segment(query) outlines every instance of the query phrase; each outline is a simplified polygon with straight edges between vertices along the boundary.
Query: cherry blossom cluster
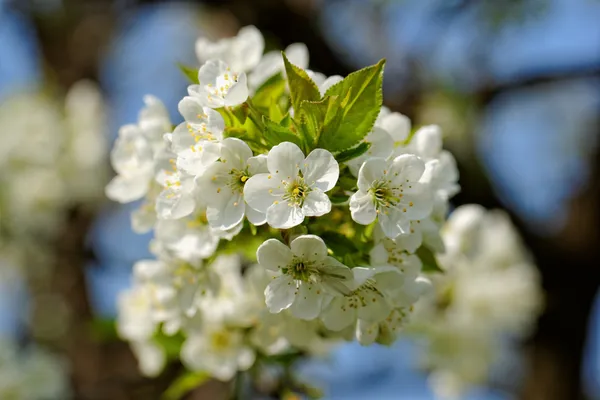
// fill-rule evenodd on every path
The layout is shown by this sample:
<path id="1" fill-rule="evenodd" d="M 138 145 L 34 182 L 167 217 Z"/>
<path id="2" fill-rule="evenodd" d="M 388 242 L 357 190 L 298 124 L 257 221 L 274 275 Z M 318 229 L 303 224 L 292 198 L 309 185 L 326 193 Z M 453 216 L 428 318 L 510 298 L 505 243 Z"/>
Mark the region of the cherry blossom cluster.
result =
<path id="1" fill-rule="evenodd" d="M 21 399 L 34 400 L 51 398 L 56 399 L 65 399 L 70 398 L 70 394 L 68 374 L 68 369 L 63 359 L 41 348 L 32 345 L 23 349 L 19 348 L 19 344 L 5 338 L 0 338 L 0 399 Z"/>
<path id="2" fill-rule="evenodd" d="M 44 257 L 48 256 L 46 246 L 54 237 L 66 219 L 69 208 L 84 203 L 90 208 L 104 199 L 103 188 L 108 178 L 109 170 L 105 165 L 108 152 L 107 133 L 103 99 L 97 87 L 92 82 L 82 81 L 73 85 L 64 98 L 54 94 L 35 91 L 17 92 L 0 102 L 0 261 L 5 260 L 1 268 L 16 267 L 35 267 L 38 271 L 42 268 L 39 264 L 48 264 Z"/>
<path id="3" fill-rule="evenodd" d="M 442 231 L 446 252 L 438 257 L 443 273 L 432 277 L 434 289 L 419 301 L 411 327 L 425 346 L 423 357 L 425 365 L 431 372 L 430 380 L 435 391 L 442 398 L 461 398 L 469 387 L 487 382 L 491 369 L 504 359 L 510 363 L 511 340 L 522 338 L 530 332 L 543 304 L 539 275 L 507 215 L 501 211 L 487 211 L 479 205 L 468 205 L 460 207 L 453 212 Z"/>
<path id="4" fill-rule="evenodd" d="M 120 295 L 118 325 L 120 336 L 131 342 L 144 374 L 159 375 L 168 358 L 164 342 L 178 343 L 179 357 L 186 367 L 226 381 L 273 355 L 322 353 L 343 340 L 356 340 L 365 346 L 373 343 L 392 344 L 417 310 L 431 308 L 443 282 L 457 283 L 466 245 L 453 243 L 453 223 L 444 229 L 450 198 L 459 191 L 457 166 L 452 155 L 443 149 L 442 130 L 435 124 L 414 129 L 406 116 L 381 106 L 381 85 L 384 61 L 346 76 L 328 76 L 308 70 L 308 52 L 303 44 L 293 44 L 283 52 L 264 53 L 264 39 L 258 30 L 250 26 L 241 29 L 237 36 L 214 42 L 199 38 L 196 47 L 200 69 L 181 67 L 192 82 L 178 106 L 182 122 L 174 125 L 161 101 L 149 95 L 136 123 L 122 127 L 110 158 L 117 175 L 106 188 L 107 196 L 122 203 L 142 200 L 131 220 L 137 232 L 155 231 L 151 249 L 156 258 L 135 263 L 133 287 Z M 453 290 L 452 307 L 419 312 L 419 321 L 444 319 L 478 321 L 476 301 L 495 307 L 494 292 L 501 298 L 497 317 L 500 324 L 514 322 L 515 312 L 505 316 L 505 291 L 487 291 L 497 275 L 513 280 L 516 273 L 487 267 L 479 274 L 467 272 L 463 284 L 472 286 Z M 533 311 L 522 314 L 523 323 L 529 321 Z M 467 309 L 450 318 L 450 310 Z M 490 261 L 475 260 L 466 268 Z"/>

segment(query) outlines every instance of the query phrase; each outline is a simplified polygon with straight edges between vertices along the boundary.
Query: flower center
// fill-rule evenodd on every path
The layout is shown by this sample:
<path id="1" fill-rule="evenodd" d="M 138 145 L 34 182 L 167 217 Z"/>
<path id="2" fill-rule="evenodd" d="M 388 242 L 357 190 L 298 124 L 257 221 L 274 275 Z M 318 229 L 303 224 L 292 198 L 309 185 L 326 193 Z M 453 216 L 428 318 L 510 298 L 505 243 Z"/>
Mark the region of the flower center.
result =
<path id="1" fill-rule="evenodd" d="M 211 346 L 216 350 L 225 350 L 230 347 L 231 341 L 230 334 L 226 331 L 219 331 L 211 334 L 211 340 L 210 338 Z"/>
<path id="2" fill-rule="evenodd" d="M 282 269 L 282 273 L 290 275 L 294 280 L 309 281 L 311 277 L 316 270 L 312 264 L 314 263 L 303 260 L 295 260 L 287 267 Z"/>
<path id="3" fill-rule="evenodd" d="M 306 185 L 303 178 L 299 177 L 288 185 L 286 188 L 286 192 L 283 197 L 286 201 L 300 207 L 302 206 L 307 196 L 310 191 L 310 186 Z"/>
<path id="4" fill-rule="evenodd" d="M 242 192 L 246 181 L 251 177 L 247 169 L 241 170 L 236 169 L 232 169 L 229 173 L 230 180 L 229 178 L 228 186 L 232 188 L 232 190 Z"/>
<path id="5" fill-rule="evenodd" d="M 209 92 L 215 96 L 224 97 L 233 86 L 237 83 L 239 75 L 237 73 L 233 73 L 228 69 L 224 74 L 220 75 L 216 78 L 215 86 L 209 85 Z"/>
<path id="6" fill-rule="evenodd" d="M 403 189 L 401 184 L 399 187 L 390 187 L 389 184 L 392 183 L 388 180 L 383 179 L 374 182 L 369 190 L 372 197 L 372 200 L 378 213 L 383 209 L 397 206 L 400 203 L 403 196 Z M 387 213 L 387 210 L 382 212 Z"/>

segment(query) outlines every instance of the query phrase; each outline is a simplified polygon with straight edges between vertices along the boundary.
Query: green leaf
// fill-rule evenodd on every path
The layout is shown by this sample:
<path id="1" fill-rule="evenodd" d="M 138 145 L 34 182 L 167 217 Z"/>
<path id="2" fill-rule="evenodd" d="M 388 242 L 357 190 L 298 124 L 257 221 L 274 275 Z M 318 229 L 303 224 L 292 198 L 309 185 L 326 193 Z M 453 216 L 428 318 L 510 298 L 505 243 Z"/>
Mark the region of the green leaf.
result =
<path id="1" fill-rule="evenodd" d="M 340 163 L 345 162 L 351 160 L 360 156 L 367 152 L 371 146 L 371 143 L 366 142 L 362 142 L 357 146 L 353 148 L 338 153 L 335 157 L 339 164 Z"/>
<path id="2" fill-rule="evenodd" d="M 293 133 L 291 129 L 282 126 L 274 122 L 263 116 L 263 123 L 265 128 L 264 133 L 264 137 L 269 145 L 274 146 L 283 142 L 291 142 L 297 145 L 302 149 L 304 146 L 303 140 L 297 135 Z"/>
<path id="3" fill-rule="evenodd" d="M 282 52 L 285 68 L 287 75 L 288 84 L 290 91 L 291 104 L 294 110 L 299 110 L 301 101 L 317 101 L 321 98 L 319 90 L 317 86 L 304 70 L 290 63 L 285 54 Z"/>
<path id="4" fill-rule="evenodd" d="M 382 93 L 383 71 L 386 60 L 382 60 L 377 64 L 352 73 L 343 80 L 329 89 L 324 96 L 338 96 L 341 101 L 336 104 L 337 111 L 341 113 L 341 122 L 333 129 L 325 129 L 319 139 L 317 146 L 333 152 L 339 152 L 355 146 L 371 131 L 382 106 Z"/>
<path id="5" fill-rule="evenodd" d="M 332 250 L 335 255 L 342 257 L 348 254 L 355 253 L 359 251 L 353 241 L 349 239 L 345 236 L 337 232 L 328 231 L 319 235 L 324 240 L 328 247 L 328 248 Z"/>
<path id="6" fill-rule="evenodd" d="M 357 185 L 357 179 L 351 176 L 345 175 L 341 175 L 338 180 L 338 184 L 341 188 L 345 190 L 352 191 L 356 189 Z"/>
<path id="7" fill-rule="evenodd" d="M 181 399 L 192 390 L 200 386 L 210 378 L 209 374 L 203 371 L 199 371 L 193 372 L 187 371 L 179 376 L 166 390 L 161 397 L 161 400 L 177 400 Z"/>
<path id="8" fill-rule="evenodd" d="M 280 73 L 270 78 L 260 86 L 252 98 L 252 102 L 255 107 L 264 114 L 268 116 L 273 121 L 278 122 L 282 120 L 289 107 L 281 107 L 281 99 L 285 100 L 284 103 L 288 102 L 286 94 L 286 81 L 281 73 Z"/>
<path id="9" fill-rule="evenodd" d="M 91 333 L 95 340 L 106 342 L 111 341 L 115 341 L 119 340 L 119 337 L 116 326 L 116 323 L 114 319 L 104 318 L 94 318 L 90 323 Z"/>
<path id="10" fill-rule="evenodd" d="M 336 131 L 341 121 L 342 114 L 339 107 L 337 96 L 328 96 L 319 101 L 303 101 L 301 102 L 297 112 L 299 116 L 300 128 L 307 142 L 308 146 L 307 152 L 317 147 L 321 137 L 326 132 Z"/>
<path id="11" fill-rule="evenodd" d="M 190 82 L 195 84 L 199 84 L 198 73 L 198 69 L 184 65 L 180 63 L 177 64 L 177 65 L 183 74 L 187 77 Z"/>
<path id="12" fill-rule="evenodd" d="M 443 272 L 436 260 L 435 256 L 431 250 L 426 247 L 422 246 L 416 251 L 416 254 L 421 260 L 423 264 L 423 272 Z"/>

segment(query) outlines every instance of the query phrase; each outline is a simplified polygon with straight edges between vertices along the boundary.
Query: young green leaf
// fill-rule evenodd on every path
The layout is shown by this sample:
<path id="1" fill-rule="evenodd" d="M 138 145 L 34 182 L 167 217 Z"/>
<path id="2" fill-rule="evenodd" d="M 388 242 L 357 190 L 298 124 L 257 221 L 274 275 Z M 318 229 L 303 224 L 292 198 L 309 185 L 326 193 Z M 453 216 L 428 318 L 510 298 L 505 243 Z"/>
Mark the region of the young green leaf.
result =
<path id="1" fill-rule="evenodd" d="M 300 126 L 305 135 L 309 150 L 316 148 L 321 136 L 326 132 L 335 131 L 339 125 L 342 115 L 338 106 L 338 96 L 329 96 L 319 101 L 302 101 L 298 109 L 295 109 L 299 117 Z"/>
<path id="2" fill-rule="evenodd" d="M 288 128 L 282 126 L 268 119 L 267 117 L 263 116 L 264 132 L 264 137 L 269 145 L 274 146 L 283 142 L 291 142 L 297 145 L 302 149 L 304 148 L 304 144 L 302 140 L 299 136 L 295 134 Z"/>
<path id="3" fill-rule="evenodd" d="M 282 53 L 290 91 L 291 104 L 294 110 L 298 110 L 302 101 L 317 101 L 321 98 L 319 90 L 317 86 L 304 70 L 290 63 L 283 51 Z"/>
<path id="4" fill-rule="evenodd" d="M 161 398 L 163 400 L 178 400 L 183 398 L 189 392 L 205 383 L 210 378 L 210 374 L 203 371 L 187 371 L 175 379 L 163 394 Z"/>
<path id="5" fill-rule="evenodd" d="M 329 89 L 324 96 L 338 96 L 341 101 L 336 105 L 341 115 L 339 124 L 333 129 L 325 129 L 316 146 L 334 152 L 342 151 L 356 145 L 371 131 L 382 106 L 382 92 L 383 70 L 386 60 L 382 60 L 377 64 L 352 73 L 343 80 Z"/>
<path id="6" fill-rule="evenodd" d="M 190 82 L 194 84 L 198 84 L 199 83 L 198 74 L 198 69 L 192 67 L 186 66 L 180 63 L 177 64 L 177 65 L 183 74 L 187 77 Z"/>
<path id="7" fill-rule="evenodd" d="M 252 98 L 253 105 L 261 112 L 269 117 L 273 122 L 279 122 L 285 115 L 288 107 L 282 107 L 280 103 L 283 97 L 287 104 L 286 87 L 286 82 L 282 74 L 280 73 L 270 78 L 258 88 L 255 94 Z"/>
<path id="8" fill-rule="evenodd" d="M 360 156 L 367 152 L 371 146 L 371 143 L 366 142 L 362 142 L 357 146 L 353 148 L 338 153 L 335 157 L 338 163 L 345 162 L 351 160 Z"/>
<path id="9" fill-rule="evenodd" d="M 434 272 L 443 272 L 436 260 L 435 256 L 431 250 L 426 247 L 422 246 L 416 251 L 416 254 L 421 260 L 423 264 L 423 271 L 431 273 Z"/>

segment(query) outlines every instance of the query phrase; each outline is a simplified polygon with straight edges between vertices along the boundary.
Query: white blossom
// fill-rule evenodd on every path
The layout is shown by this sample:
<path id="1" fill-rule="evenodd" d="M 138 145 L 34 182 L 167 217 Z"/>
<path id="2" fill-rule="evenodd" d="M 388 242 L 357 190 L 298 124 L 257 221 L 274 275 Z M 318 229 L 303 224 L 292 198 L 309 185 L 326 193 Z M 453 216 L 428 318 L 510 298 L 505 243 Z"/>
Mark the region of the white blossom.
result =
<path id="1" fill-rule="evenodd" d="M 249 206 L 262 213 L 266 213 L 267 223 L 273 227 L 283 229 L 291 228 L 302 223 L 306 216 L 321 216 L 330 212 L 331 208 L 331 202 L 325 193 L 335 187 L 339 174 L 339 167 L 332 154 L 326 150 L 320 149 L 313 150 L 306 158 L 298 146 L 289 142 L 284 142 L 272 148 L 267 157 L 267 166 L 269 173 L 257 174 L 248 179 L 244 187 L 244 197 Z"/>
<path id="2" fill-rule="evenodd" d="M 206 324 L 201 331 L 189 336 L 183 345 L 181 352 L 181 359 L 186 367 L 193 370 L 209 372 L 213 376 L 218 379 L 223 381 L 227 381 L 234 377 L 238 370 L 247 370 L 254 364 L 255 358 L 255 354 L 251 347 L 245 342 L 243 333 L 241 330 L 229 328 L 227 326 L 214 324 Z"/>
<path id="3" fill-rule="evenodd" d="M 432 198 L 430 190 L 426 184 L 419 182 L 425 169 L 425 165 L 421 159 L 413 155 L 402 155 L 389 162 L 379 158 L 374 158 L 366 161 L 360 169 L 358 181 L 358 191 L 350 198 L 350 208 L 354 221 L 364 225 L 368 225 L 377 219 L 385 235 L 391 238 L 396 238 L 400 234 L 410 232 L 410 221 L 417 220 L 427 217 L 432 209 Z"/>
<path id="4" fill-rule="evenodd" d="M 208 220 L 212 227 L 220 229 L 229 229 L 242 222 L 244 215 L 248 217 L 249 221 L 255 225 L 260 225 L 266 223 L 266 214 L 255 210 L 244 202 L 244 188 L 248 180 L 256 174 L 268 172 L 267 165 L 267 157 L 263 155 L 253 157 L 251 150 L 245 142 L 236 138 L 225 138 L 221 144 L 221 157 L 206 169 L 205 173 L 196 180 L 197 186 L 202 189 L 200 194 L 208 203 L 207 216 Z"/>
<path id="5" fill-rule="evenodd" d="M 264 39 L 260 31 L 255 26 L 245 26 L 239 30 L 237 36 L 230 38 L 226 38 L 213 42 L 203 37 L 198 39 L 195 46 L 197 56 L 201 63 L 211 60 L 221 60 L 230 65 L 235 71 L 249 72 L 257 65 L 263 56 L 264 44 Z"/>
<path id="6" fill-rule="evenodd" d="M 231 107 L 244 103 L 249 96 L 246 73 L 233 70 L 224 62 L 220 60 L 209 60 L 200 67 L 198 75 L 199 83 L 188 87 L 188 91 L 191 96 L 198 98 L 203 105 L 210 108 L 218 108 L 226 106 Z"/>
<path id="7" fill-rule="evenodd" d="M 249 75 L 248 80 L 250 87 L 255 90 L 266 81 L 273 76 L 279 73 L 285 74 L 285 68 L 282 56 L 280 51 L 272 51 L 263 55 L 259 63 Z M 287 47 L 284 52 L 291 63 L 303 69 L 308 68 L 309 56 L 307 47 L 302 43 L 294 43 Z"/>
<path id="8" fill-rule="evenodd" d="M 268 270 L 279 273 L 267 287 L 265 291 L 266 305 L 273 314 L 289 308 L 294 317 L 310 320 L 319 316 L 323 302 L 330 296 L 338 296 L 349 291 L 348 287 L 352 274 L 350 269 L 333 258 L 327 255 L 327 248 L 322 239 L 314 235 L 303 235 L 293 240 L 289 247 L 275 239 L 270 239 L 264 242 L 257 250 L 258 263 Z"/>

